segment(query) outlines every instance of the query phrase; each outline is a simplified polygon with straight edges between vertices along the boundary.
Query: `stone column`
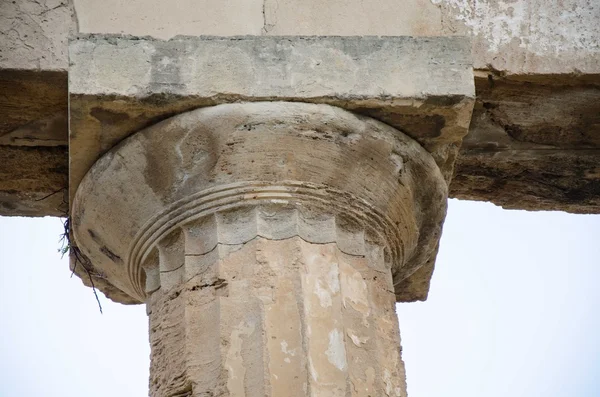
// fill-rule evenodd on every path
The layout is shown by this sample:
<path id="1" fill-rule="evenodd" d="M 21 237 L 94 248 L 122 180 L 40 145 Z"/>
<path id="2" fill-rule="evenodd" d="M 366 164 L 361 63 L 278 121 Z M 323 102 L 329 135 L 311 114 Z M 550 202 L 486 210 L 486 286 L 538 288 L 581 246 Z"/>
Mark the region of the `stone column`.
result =
<path id="1" fill-rule="evenodd" d="M 148 304 L 152 352 L 150 396 L 404 396 L 406 387 L 395 307 L 395 275 L 414 272 L 434 255 L 445 213 L 447 186 L 434 160 L 420 145 L 389 125 L 328 105 L 279 102 L 263 102 L 218 105 L 180 114 L 134 134 L 97 161 L 81 183 L 74 199 L 72 215 L 75 241 L 83 253 L 121 293 Z"/>

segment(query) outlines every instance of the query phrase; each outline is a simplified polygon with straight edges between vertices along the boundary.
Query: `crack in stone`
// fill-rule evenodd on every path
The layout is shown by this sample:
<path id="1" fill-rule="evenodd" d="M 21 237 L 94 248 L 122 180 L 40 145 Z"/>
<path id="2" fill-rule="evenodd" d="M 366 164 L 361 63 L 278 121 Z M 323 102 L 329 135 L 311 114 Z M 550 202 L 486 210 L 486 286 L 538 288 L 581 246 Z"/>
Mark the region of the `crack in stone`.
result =
<path id="1" fill-rule="evenodd" d="M 268 0 L 263 0 L 262 9 L 262 11 L 263 25 L 261 30 L 263 34 L 265 34 L 267 33 L 266 26 L 266 1 Z"/>
<path id="2" fill-rule="evenodd" d="M 263 0 L 262 8 L 263 26 L 261 30 L 262 34 L 268 34 L 270 30 L 274 28 L 276 25 L 276 23 L 267 23 L 267 1 L 269 0 Z M 275 12 L 279 8 L 279 4 L 276 0 L 275 2 L 276 6 L 275 7 Z"/>
<path id="3" fill-rule="evenodd" d="M 65 7 L 69 4 L 65 3 L 60 3 L 59 5 L 52 8 L 49 8 L 45 10 L 38 14 L 38 16 L 41 16 L 47 13 L 62 7 Z"/>
<path id="4" fill-rule="evenodd" d="M 268 238 L 259 234 L 246 241 L 239 243 L 234 244 L 228 243 L 223 243 L 219 242 L 216 244 L 209 250 L 203 253 L 197 254 L 184 254 L 185 257 L 196 257 L 203 256 L 209 254 L 213 252 L 220 246 L 235 246 L 244 245 L 257 239 L 262 238 L 269 241 L 282 241 L 296 237 L 309 244 L 321 245 L 332 244 L 336 244 L 336 248 L 341 252 L 346 255 L 357 258 L 365 258 L 365 255 L 363 255 L 348 253 L 339 248 L 336 241 L 327 242 L 323 243 L 309 241 L 298 235 L 280 239 L 276 239 Z M 161 274 L 165 274 L 173 272 L 185 267 L 185 262 L 179 266 L 173 269 L 167 270 L 162 270 L 158 272 Z M 186 281 L 186 282 L 191 280 L 191 278 Z"/>
<path id="5" fill-rule="evenodd" d="M 228 284 L 226 280 L 221 278 L 217 278 L 214 282 L 197 285 L 194 286 L 188 289 L 190 291 L 195 291 L 206 288 L 215 287 L 215 289 L 220 289 L 226 287 Z"/>
<path id="6" fill-rule="evenodd" d="M 209 250 L 203 253 L 195 254 L 185 254 L 185 256 L 195 257 L 198 256 L 202 256 L 212 252 L 220 245 L 227 246 L 233 246 L 244 245 L 258 238 L 262 238 L 269 241 L 282 241 L 290 239 L 296 237 L 302 240 L 307 243 L 312 244 L 324 245 L 329 244 L 335 244 L 339 251 L 347 255 L 358 258 L 364 258 L 365 255 L 349 253 L 339 248 L 337 241 L 321 242 L 316 242 L 310 241 L 297 234 L 288 237 L 282 238 L 271 238 L 264 236 L 258 233 L 257 235 L 245 241 L 236 244 L 219 242 L 213 247 Z M 169 270 L 163 272 L 168 272 L 179 269 L 181 266 L 176 269 Z"/>

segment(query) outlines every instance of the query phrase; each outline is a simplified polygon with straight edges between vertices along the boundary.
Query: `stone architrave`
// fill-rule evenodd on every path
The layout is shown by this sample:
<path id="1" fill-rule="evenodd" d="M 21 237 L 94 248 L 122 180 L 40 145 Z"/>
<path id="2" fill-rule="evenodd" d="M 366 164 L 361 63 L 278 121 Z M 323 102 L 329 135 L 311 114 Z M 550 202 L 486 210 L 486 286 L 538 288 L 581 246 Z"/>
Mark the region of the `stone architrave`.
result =
<path id="1" fill-rule="evenodd" d="M 329 105 L 282 102 L 261 102 L 217 105 L 180 114 L 134 134 L 100 158 L 83 179 L 74 198 L 72 216 L 75 241 L 82 252 L 113 285 L 136 300 L 146 302 L 150 319 L 151 365 L 150 396 L 405 396 L 406 389 L 395 303 L 394 273 L 417 270 L 435 254 L 446 209 L 447 185 L 433 157 L 414 140 L 382 122 Z"/>

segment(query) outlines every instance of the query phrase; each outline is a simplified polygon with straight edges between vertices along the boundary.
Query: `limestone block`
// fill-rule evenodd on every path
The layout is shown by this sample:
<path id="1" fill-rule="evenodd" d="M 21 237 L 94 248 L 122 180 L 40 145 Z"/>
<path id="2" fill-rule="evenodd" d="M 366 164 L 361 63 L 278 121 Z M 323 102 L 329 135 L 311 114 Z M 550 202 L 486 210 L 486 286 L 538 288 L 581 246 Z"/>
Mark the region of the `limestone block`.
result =
<path id="1" fill-rule="evenodd" d="M 66 0 L 19 0 L 0 2 L 0 157 L 2 161 L 0 184 L 0 215 L 39 216 L 49 215 L 64 216 L 67 212 L 68 197 L 64 195 L 67 190 L 68 151 L 67 80 L 67 39 L 71 24 L 71 8 Z"/>
<path id="2" fill-rule="evenodd" d="M 178 38 L 168 41 L 108 36 L 85 36 L 71 44 L 70 99 L 71 112 L 70 157 L 70 182 L 71 200 L 84 175 L 98 158 L 132 133 L 173 114 L 222 103 L 246 101 L 298 101 L 333 105 L 381 120 L 414 138 L 430 152 L 447 181 L 452 174 L 452 168 L 462 137 L 466 134 L 473 103 L 473 85 L 468 42 L 460 38 L 422 38 L 298 37 Z M 408 292 L 411 288 L 397 287 L 407 300 L 424 299 L 428 280 L 410 284 L 419 287 L 418 291 Z M 323 166 L 322 174 L 331 176 L 332 171 Z M 407 280 L 407 273 L 395 281 L 399 283 Z M 129 290 L 125 293 L 139 297 L 140 293 Z M 270 173 L 269 167 L 259 179 Z"/>
<path id="3" fill-rule="evenodd" d="M 540 76 L 521 79 L 483 75 L 476 79 L 478 97 L 472 119 L 469 133 L 464 139 L 451 188 L 451 196 L 463 199 L 491 201 L 506 208 L 534 210 L 559 210 L 577 213 L 600 213 L 600 78 L 596 76 L 565 77 L 551 76 Z"/>
<path id="4" fill-rule="evenodd" d="M 37 216 L 66 216 L 68 209 L 68 165 L 67 148 L 59 146 L 51 147 L 5 146 L 0 145 L 0 215 Z"/>
<path id="5" fill-rule="evenodd" d="M 101 290 L 111 298 L 126 303 L 146 303 L 150 321 L 151 364 L 150 393 L 152 397 L 225 395 L 232 396 L 407 396 L 395 303 L 397 299 L 413 299 L 427 293 L 427 283 L 415 283 L 411 275 L 430 276 L 446 211 L 447 185 L 433 157 L 419 143 L 385 123 L 329 105 L 279 101 L 222 104 L 178 114 L 133 134 L 103 155 L 84 177 L 76 193 L 72 209 L 72 232 L 79 253 Z"/>
<path id="6" fill-rule="evenodd" d="M 68 191 L 67 90 L 67 76 L 61 72 L 40 72 L 17 70 L 0 70 L 0 165 L 0 215 L 35 216 L 65 216 L 68 211 Z"/>
<path id="7" fill-rule="evenodd" d="M 544 0 L 521 0 L 513 1 L 491 0 L 476 1 L 464 0 L 430 0 L 440 7 L 446 28 L 457 33 L 468 34 L 473 38 L 473 49 L 474 65 L 475 69 L 497 70 L 507 74 L 523 75 L 540 74 L 598 74 L 600 70 L 600 2 L 593 0 L 567 0 L 556 2 L 551 2 Z"/>
<path id="8" fill-rule="evenodd" d="M 443 17 L 441 8 L 429 0 L 412 0 L 408 1 L 386 0 L 371 4 L 356 0 L 330 0 L 326 1 L 310 0 L 270 0 L 232 1 L 225 2 L 212 0 L 193 1 L 189 0 L 179 0 L 175 4 L 158 0 L 106 0 L 100 3 L 92 0 L 74 0 L 79 21 L 80 33 L 93 33 L 98 34 L 117 33 L 168 39 L 178 35 L 215 35 L 224 36 L 257 35 L 354 36 L 378 35 L 397 36 L 430 36 L 441 35 Z"/>
<path id="9" fill-rule="evenodd" d="M 203 0 L 178 0 L 174 1 L 154 0 L 104 0 L 100 2 L 93 0 L 73 0 L 78 19 L 79 33 L 122 34 L 127 34 L 139 36 L 151 36 L 156 38 L 167 39 L 180 35 L 200 36 L 205 35 L 225 36 L 240 35 L 260 35 L 263 27 L 263 0 L 231 0 L 225 1 Z"/>
<path id="10" fill-rule="evenodd" d="M 51 71 L 66 70 L 68 66 L 67 44 L 68 34 L 73 27 L 72 22 L 71 7 L 68 0 L 20 0 L 10 1 L 0 1 L 0 69 Z"/>
<path id="11" fill-rule="evenodd" d="M 82 177 L 99 156 L 132 133 L 155 121 L 186 110 L 222 103 L 245 101 L 296 101 L 331 104 L 379 119 L 399 129 L 418 141 L 433 155 L 448 180 L 461 139 L 466 134 L 474 99 L 474 91 L 468 41 L 462 38 L 358 37 L 298 37 L 178 38 L 168 41 L 109 36 L 85 36 L 72 42 L 69 81 L 71 112 L 71 194 L 75 191 Z"/>
<path id="12" fill-rule="evenodd" d="M 259 35 L 384 36 L 444 36 L 467 35 L 472 37 L 474 64 L 476 69 L 499 70 L 511 74 L 599 73 L 600 39 L 600 2 L 592 0 L 570 0 L 555 2 L 540 0 L 479 0 L 380 0 L 374 3 L 357 0 L 273 0 L 231 1 L 205 0 L 201 1 L 181 0 L 174 3 L 157 0 L 106 0 L 102 2 L 91 0 L 74 0 L 79 20 L 80 33 L 120 33 L 169 39 L 177 35 L 218 35 L 222 36 Z"/>

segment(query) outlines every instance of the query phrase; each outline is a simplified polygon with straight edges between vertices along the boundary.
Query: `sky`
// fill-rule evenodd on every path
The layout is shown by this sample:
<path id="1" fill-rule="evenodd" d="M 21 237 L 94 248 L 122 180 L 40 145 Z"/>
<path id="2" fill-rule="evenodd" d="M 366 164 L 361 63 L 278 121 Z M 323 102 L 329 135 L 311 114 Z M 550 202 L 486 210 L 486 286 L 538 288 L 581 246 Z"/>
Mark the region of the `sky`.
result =
<path id="1" fill-rule="evenodd" d="M 600 215 L 575 215 L 556 212 L 507 211 L 488 203 L 451 200 L 428 301 L 397 305 L 407 377 L 409 397 L 600 397 Z M 143 306 L 125 306 L 113 303 L 100 294 L 104 314 L 100 314 L 94 295 L 77 277 L 70 278 L 67 258 L 62 258 L 58 252 L 62 223 L 58 218 L 0 218 L 0 397 L 126 397 L 147 396 L 149 356 L 147 317 Z"/>

